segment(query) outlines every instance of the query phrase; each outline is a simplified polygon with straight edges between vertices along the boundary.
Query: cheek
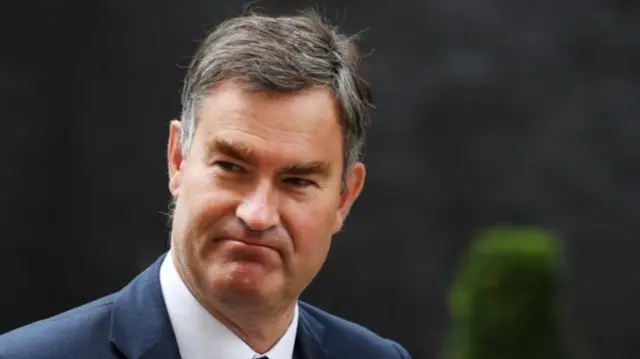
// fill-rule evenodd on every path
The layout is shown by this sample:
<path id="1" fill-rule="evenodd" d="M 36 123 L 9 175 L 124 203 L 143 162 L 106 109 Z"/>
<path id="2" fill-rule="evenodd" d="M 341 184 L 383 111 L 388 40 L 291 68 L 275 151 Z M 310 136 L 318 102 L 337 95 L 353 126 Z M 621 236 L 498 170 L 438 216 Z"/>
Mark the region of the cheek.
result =
<path id="1" fill-rule="evenodd" d="M 234 212 L 234 203 L 233 196 L 229 193 L 216 188 L 213 183 L 202 176 L 190 178 L 186 175 L 176 207 L 176 216 L 179 223 L 175 223 L 180 230 L 184 247 L 191 248 L 198 250 L 204 245 L 207 239 L 207 235 L 218 220 Z"/>
<path id="2" fill-rule="evenodd" d="M 190 219 L 193 223 L 193 227 L 202 228 L 207 227 L 212 221 L 220 217 L 232 209 L 233 197 L 230 192 L 218 188 L 212 179 L 213 175 L 204 169 L 200 169 L 192 173 L 187 174 L 183 180 L 182 192 L 181 194 L 188 209 Z"/>
<path id="3" fill-rule="evenodd" d="M 295 253 L 292 259 L 292 265 L 296 274 L 301 282 L 306 283 L 310 282 L 319 272 L 327 258 L 331 242 L 332 234 L 330 227 L 329 215 L 325 213 L 319 213 L 315 214 L 309 211 L 304 215 L 296 215 L 292 236 L 294 244 Z"/>
<path id="4" fill-rule="evenodd" d="M 332 231 L 336 216 L 335 211 L 331 211 L 326 209 L 320 210 L 300 210 L 293 212 L 292 216 L 293 232 L 293 237 L 296 243 L 295 244 L 297 250 L 302 256 L 311 258 L 316 256 L 320 257 L 324 256 L 325 249 L 329 247 Z"/>

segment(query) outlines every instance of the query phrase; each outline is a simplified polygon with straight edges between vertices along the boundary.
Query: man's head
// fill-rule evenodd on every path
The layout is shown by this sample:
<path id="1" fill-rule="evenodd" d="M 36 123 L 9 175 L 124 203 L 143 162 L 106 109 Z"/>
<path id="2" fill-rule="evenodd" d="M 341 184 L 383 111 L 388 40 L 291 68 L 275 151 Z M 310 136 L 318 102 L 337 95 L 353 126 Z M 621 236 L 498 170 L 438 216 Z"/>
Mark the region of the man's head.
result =
<path id="1" fill-rule="evenodd" d="M 364 165 L 359 160 L 363 147 L 370 97 L 368 86 L 362 77 L 359 54 L 352 40 L 327 24 L 318 15 L 306 14 L 293 17 L 242 16 L 224 22 L 204 40 L 189 68 L 183 92 L 183 111 L 180 122 L 172 121 L 169 139 L 169 186 L 175 203 L 172 228 L 172 244 L 178 269 L 195 296 L 211 305 L 230 305 L 289 306 L 316 275 L 325 261 L 332 237 L 342 226 L 351 206 L 361 192 L 365 175 Z"/>

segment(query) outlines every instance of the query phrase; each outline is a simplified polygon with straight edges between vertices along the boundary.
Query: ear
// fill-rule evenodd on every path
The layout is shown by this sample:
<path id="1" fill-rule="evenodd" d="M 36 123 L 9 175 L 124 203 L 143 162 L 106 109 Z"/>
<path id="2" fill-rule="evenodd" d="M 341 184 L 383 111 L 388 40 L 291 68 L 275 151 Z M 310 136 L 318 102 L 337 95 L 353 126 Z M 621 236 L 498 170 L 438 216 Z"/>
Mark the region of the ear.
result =
<path id="1" fill-rule="evenodd" d="M 182 130 L 180 121 L 174 120 L 170 122 L 170 127 L 168 143 L 168 157 L 169 189 L 174 199 L 177 199 L 181 183 L 183 158 L 181 143 L 181 134 Z"/>
<path id="2" fill-rule="evenodd" d="M 341 229 L 352 206 L 360 194 L 363 188 L 366 174 L 366 170 L 364 164 L 360 162 L 356 162 L 348 171 L 346 175 L 346 187 L 341 195 L 341 199 L 337 214 L 334 230 L 334 234 Z"/>

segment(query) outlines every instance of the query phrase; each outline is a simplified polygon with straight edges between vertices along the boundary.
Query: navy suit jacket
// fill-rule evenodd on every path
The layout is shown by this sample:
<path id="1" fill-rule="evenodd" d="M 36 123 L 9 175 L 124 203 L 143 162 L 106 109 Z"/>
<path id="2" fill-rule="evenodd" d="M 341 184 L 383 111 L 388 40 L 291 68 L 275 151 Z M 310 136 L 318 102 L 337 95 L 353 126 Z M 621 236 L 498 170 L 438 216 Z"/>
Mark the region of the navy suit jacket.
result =
<path id="1" fill-rule="evenodd" d="M 22 327 L 0 336 L 0 358 L 5 359 L 181 359 L 160 286 L 159 269 L 165 254 L 120 291 L 53 317 Z M 396 342 L 381 337 L 363 327 L 327 313 L 304 302 L 299 302 L 299 324 L 294 352 L 295 359 L 375 359 L 410 358 L 408 352 Z"/>

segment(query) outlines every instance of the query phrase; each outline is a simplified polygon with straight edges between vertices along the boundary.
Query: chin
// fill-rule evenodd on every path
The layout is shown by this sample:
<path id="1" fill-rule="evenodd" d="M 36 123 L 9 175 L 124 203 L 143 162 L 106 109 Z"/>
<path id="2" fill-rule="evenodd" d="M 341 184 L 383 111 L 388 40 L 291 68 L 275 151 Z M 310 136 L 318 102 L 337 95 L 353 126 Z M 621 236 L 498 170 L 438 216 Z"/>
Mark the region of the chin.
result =
<path id="1" fill-rule="evenodd" d="M 232 297 L 236 300 L 244 299 L 253 300 L 262 300 L 270 295 L 269 287 L 274 278 L 270 278 L 276 273 L 271 273 L 267 272 L 263 265 L 253 262 L 231 262 L 209 269 L 207 276 L 213 293 L 227 297 Z"/>

